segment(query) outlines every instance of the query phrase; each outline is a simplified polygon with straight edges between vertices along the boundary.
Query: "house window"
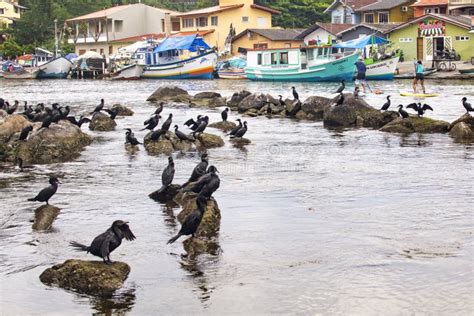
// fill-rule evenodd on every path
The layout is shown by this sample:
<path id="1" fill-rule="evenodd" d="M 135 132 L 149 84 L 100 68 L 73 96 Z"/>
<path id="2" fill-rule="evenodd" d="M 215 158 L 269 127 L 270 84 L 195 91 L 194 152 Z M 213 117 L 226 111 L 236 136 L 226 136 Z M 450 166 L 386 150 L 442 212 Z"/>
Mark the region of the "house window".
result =
<path id="1" fill-rule="evenodd" d="M 218 16 L 211 16 L 211 25 L 214 26 L 218 26 Z"/>
<path id="2" fill-rule="evenodd" d="M 373 24 L 374 22 L 374 14 L 372 13 L 368 13 L 364 14 L 364 22 L 367 23 Z"/>
<path id="3" fill-rule="evenodd" d="M 78 55 L 82 55 L 86 53 L 86 50 L 84 49 L 79 49 Z"/>
<path id="4" fill-rule="evenodd" d="M 266 49 L 268 48 L 268 44 L 266 43 L 257 43 L 259 44 L 254 44 L 253 47 L 255 49 Z"/>
<path id="5" fill-rule="evenodd" d="M 257 20 L 257 26 L 260 27 L 265 27 L 266 25 L 266 19 L 263 17 L 258 17 Z"/>
<path id="6" fill-rule="evenodd" d="M 291 48 L 291 43 L 285 43 L 284 46 L 286 48 Z"/>
<path id="7" fill-rule="evenodd" d="M 381 24 L 389 23 L 389 13 L 387 12 L 379 12 L 378 15 L 378 23 Z"/>
<path id="8" fill-rule="evenodd" d="M 100 54 L 103 55 L 104 53 L 104 49 L 102 48 L 100 48 Z"/>
<path id="9" fill-rule="evenodd" d="M 276 65 L 277 63 L 277 53 L 271 53 L 271 63 L 272 65 Z"/>
<path id="10" fill-rule="evenodd" d="M 331 23 L 336 24 L 341 24 L 342 22 L 341 16 L 333 16 L 333 22 Z"/>
<path id="11" fill-rule="evenodd" d="M 262 54 L 257 54 L 257 65 L 262 65 Z"/>
<path id="12" fill-rule="evenodd" d="M 345 16 L 345 23 L 348 24 L 353 24 L 352 20 L 352 16 L 353 15 L 349 14 Z"/>
<path id="13" fill-rule="evenodd" d="M 3 15 L 4 15 L 4 9 L 2 8 L 0 8 L 0 14 Z"/>
<path id="14" fill-rule="evenodd" d="M 190 28 L 194 27 L 194 20 L 191 18 L 184 18 L 183 21 L 183 28 Z"/>
<path id="15" fill-rule="evenodd" d="M 208 21 L 207 17 L 198 17 L 200 18 L 196 18 L 196 26 L 199 27 L 204 27 L 208 26 Z"/>
<path id="16" fill-rule="evenodd" d="M 114 20 L 114 32 L 122 32 L 123 26 L 123 20 Z"/>
<path id="17" fill-rule="evenodd" d="M 109 46 L 108 49 L 108 51 L 109 55 L 113 54 L 113 46 Z"/>
<path id="18" fill-rule="evenodd" d="M 288 52 L 281 52 L 280 55 L 280 64 L 288 64 Z"/>
<path id="19" fill-rule="evenodd" d="M 247 16 L 242 16 L 242 22 L 247 23 L 249 21 L 249 17 Z"/>
<path id="20" fill-rule="evenodd" d="M 457 36 L 454 38 L 458 41 L 469 41 L 470 39 L 470 37 L 468 36 Z"/>
<path id="21" fill-rule="evenodd" d="M 413 38 L 401 38 L 400 37 L 399 42 L 404 43 L 413 42 Z"/>

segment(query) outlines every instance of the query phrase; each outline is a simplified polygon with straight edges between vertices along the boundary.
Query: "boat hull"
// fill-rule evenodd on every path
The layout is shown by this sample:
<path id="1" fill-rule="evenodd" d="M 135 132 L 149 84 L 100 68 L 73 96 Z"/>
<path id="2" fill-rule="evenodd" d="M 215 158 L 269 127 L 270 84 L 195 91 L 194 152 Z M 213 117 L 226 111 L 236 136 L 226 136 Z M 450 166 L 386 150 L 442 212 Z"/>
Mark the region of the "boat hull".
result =
<path id="1" fill-rule="evenodd" d="M 265 67 L 258 68 L 254 67 L 249 67 L 245 68 L 245 72 L 248 79 L 255 81 L 283 81 L 306 82 L 331 82 L 344 80 L 348 81 L 352 81 L 355 72 L 355 68 L 354 64 L 358 58 L 358 54 L 353 54 L 348 56 L 321 64 L 312 66 L 305 69 L 298 67 L 277 68 Z"/>
<path id="2" fill-rule="evenodd" d="M 217 54 L 214 52 L 210 52 L 205 54 L 176 62 L 174 63 L 150 65 L 145 66 L 143 70 L 142 78 L 157 79 L 214 79 L 214 72 L 217 61 Z"/>
<path id="3" fill-rule="evenodd" d="M 143 72 L 143 66 L 138 65 L 136 64 L 132 64 L 134 65 L 129 65 L 121 69 L 120 69 L 112 74 L 112 80 L 139 80 Z"/>
<path id="4" fill-rule="evenodd" d="M 218 71 L 218 77 L 221 79 L 225 79 L 240 80 L 245 79 L 247 78 L 245 72 L 243 71 Z"/>
<path id="5" fill-rule="evenodd" d="M 396 57 L 376 62 L 372 64 L 366 66 L 367 70 L 366 71 L 366 80 L 393 80 L 398 62 L 399 60 L 399 56 Z"/>
<path id="6" fill-rule="evenodd" d="M 37 78 L 40 79 L 66 79 L 73 66 L 73 64 L 67 59 L 61 56 L 51 60 L 43 64 L 38 67 L 40 71 Z"/>
<path id="7" fill-rule="evenodd" d="M 3 75 L 4 79 L 36 79 L 40 71 L 37 69 L 30 72 L 31 71 L 22 70 L 24 71 L 10 72 L 4 72 Z"/>

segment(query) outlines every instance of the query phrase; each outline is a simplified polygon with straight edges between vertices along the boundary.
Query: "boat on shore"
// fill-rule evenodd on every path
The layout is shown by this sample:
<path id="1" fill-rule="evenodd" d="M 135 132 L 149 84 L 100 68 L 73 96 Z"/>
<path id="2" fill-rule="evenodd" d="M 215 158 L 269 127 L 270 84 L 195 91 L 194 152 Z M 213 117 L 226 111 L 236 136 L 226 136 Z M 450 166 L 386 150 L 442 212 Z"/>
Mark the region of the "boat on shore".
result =
<path id="1" fill-rule="evenodd" d="M 6 79 L 36 79 L 40 71 L 39 69 L 33 69 L 27 70 L 23 68 L 23 69 L 11 72 L 3 72 L 3 78 Z"/>
<path id="2" fill-rule="evenodd" d="M 73 63 L 69 60 L 62 56 L 58 56 L 43 63 L 38 66 L 39 72 L 37 78 L 40 79 L 66 79 L 73 67 Z"/>
<path id="3" fill-rule="evenodd" d="M 217 53 L 206 44 L 202 38 L 197 35 L 189 35 L 191 36 L 173 37 L 168 37 L 151 51 L 145 54 L 145 64 L 141 78 L 160 79 L 213 79 L 215 67 L 217 62 Z"/>
<path id="4" fill-rule="evenodd" d="M 332 54 L 332 46 L 307 46 L 299 48 L 265 49 L 249 49 L 247 52 L 247 65 L 245 72 L 248 79 L 256 81 L 289 81 L 308 82 L 341 81 L 341 80 L 352 81 L 355 70 L 354 64 L 359 56 L 357 53 L 346 54 L 340 53 Z"/>
<path id="5" fill-rule="evenodd" d="M 127 65 L 117 70 L 111 74 L 111 79 L 114 80 L 139 80 L 143 73 L 143 66 L 142 66 L 138 64 L 130 64 L 132 65 Z"/>
<path id="6" fill-rule="evenodd" d="M 237 80 L 246 79 L 245 68 L 247 64 L 245 59 L 239 57 L 235 57 L 221 62 L 217 67 L 217 74 L 220 79 L 228 79 Z"/>

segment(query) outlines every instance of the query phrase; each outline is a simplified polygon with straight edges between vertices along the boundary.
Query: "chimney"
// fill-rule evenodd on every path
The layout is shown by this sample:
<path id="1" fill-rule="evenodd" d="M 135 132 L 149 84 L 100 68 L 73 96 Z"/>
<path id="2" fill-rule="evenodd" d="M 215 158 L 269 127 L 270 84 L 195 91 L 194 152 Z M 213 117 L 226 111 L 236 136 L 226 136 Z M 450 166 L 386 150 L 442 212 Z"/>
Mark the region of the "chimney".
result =
<path id="1" fill-rule="evenodd" d="M 164 24 L 164 30 L 163 30 L 167 37 L 171 34 L 172 28 L 171 16 L 170 13 L 165 13 Z"/>

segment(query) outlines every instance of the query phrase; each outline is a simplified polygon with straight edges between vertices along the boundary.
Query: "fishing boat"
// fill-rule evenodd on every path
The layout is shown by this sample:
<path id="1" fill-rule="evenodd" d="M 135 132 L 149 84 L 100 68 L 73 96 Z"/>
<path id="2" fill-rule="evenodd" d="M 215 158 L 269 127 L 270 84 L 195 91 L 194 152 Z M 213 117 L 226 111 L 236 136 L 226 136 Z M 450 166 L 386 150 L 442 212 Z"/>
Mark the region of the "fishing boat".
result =
<path id="1" fill-rule="evenodd" d="M 200 36 L 196 35 L 189 35 L 191 36 L 171 37 L 167 38 L 154 48 L 152 52 L 146 53 L 145 60 L 145 64 L 141 78 L 164 79 L 212 79 L 217 61 L 217 53 L 208 46 Z"/>
<path id="2" fill-rule="evenodd" d="M 36 79 L 40 71 L 39 69 L 33 69 L 27 70 L 24 68 L 21 69 L 16 71 L 10 72 L 3 72 L 3 78 L 6 79 Z"/>
<path id="3" fill-rule="evenodd" d="M 466 69 L 459 69 L 458 71 L 462 74 L 474 75 L 474 68 L 470 68 Z"/>
<path id="4" fill-rule="evenodd" d="M 73 64 L 71 61 L 62 56 L 58 56 L 45 62 L 38 65 L 39 72 L 37 79 L 49 79 L 56 78 L 63 79 L 67 78 L 68 74 L 72 70 Z"/>
<path id="5" fill-rule="evenodd" d="M 114 80 L 139 80 L 143 72 L 143 66 L 138 64 L 130 64 L 132 65 L 127 65 L 121 68 L 120 68 L 111 74 L 111 79 Z"/>
<path id="6" fill-rule="evenodd" d="M 245 72 L 248 79 L 256 81 L 291 81 L 308 82 L 339 81 L 344 80 L 351 81 L 354 75 L 355 69 L 354 65 L 359 55 L 355 53 L 346 54 L 342 53 L 333 54 L 331 46 L 307 46 L 299 48 L 265 49 L 249 49 L 247 52 L 247 65 Z"/>
<path id="7" fill-rule="evenodd" d="M 247 64 L 245 59 L 238 57 L 234 57 L 224 61 L 217 65 L 217 74 L 220 79 L 234 79 L 232 80 L 246 79 L 245 68 Z"/>
<path id="8" fill-rule="evenodd" d="M 383 38 L 373 35 L 368 35 L 363 37 L 340 43 L 334 45 L 334 48 L 340 49 L 344 49 L 344 51 L 358 50 L 362 51 L 362 55 L 368 56 L 372 55 L 371 57 L 367 57 L 363 60 L 366 65 L 366 80 L 393 80 L 397 67 L 400 56 L 395 53 L 386 53 L 384 49 L 383 54 L 377 53 L 375 48 L 381 46 L 386 45 L 390 42 Z M 376 59 L 374 59 L 374 55 L 378 55 Z"/>

